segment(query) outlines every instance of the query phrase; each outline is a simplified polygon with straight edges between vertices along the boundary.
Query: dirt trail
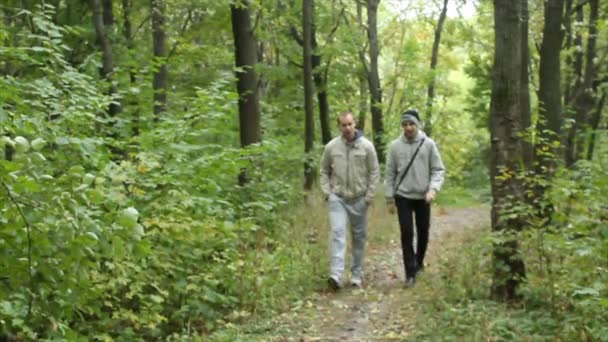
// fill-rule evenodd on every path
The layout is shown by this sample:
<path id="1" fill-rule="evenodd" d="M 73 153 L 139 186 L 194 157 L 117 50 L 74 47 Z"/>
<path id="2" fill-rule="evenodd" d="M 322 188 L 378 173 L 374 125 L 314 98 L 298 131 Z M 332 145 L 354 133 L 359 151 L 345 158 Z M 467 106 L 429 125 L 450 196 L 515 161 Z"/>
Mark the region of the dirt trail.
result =
<path id="1" fill-rule="evenodd" d="M 463 230 L 490 224 L 490 215 L 488 207 L 462 208 L 437 210 L 433 211 L 431 234 L 428 251 L 428 263 L 426 271 L 419 276 L 416 286 L 410 289 L 404 288 L 404 276 L 396 217 L 387 215 L 385 208 L 372 208 L 370 215 L 370 235 L 365 264 L 364 285 L 362 289 L 345 288 L 337 292 L 323 291 L 303 300 L 290 311 L 276 318 L 273 331 L 261 340 L 268 341 L 364 341 L 407 340 L 413 333 L 419 295 L 424 295 L 424 291 L 431 291 L 429 283 L 437 278 L 437 269 L 432 266 L 446 247 L 442 243 L 442 239 L 450 239 Z M 385 235 L 375 239 L 374 235 Z"/>

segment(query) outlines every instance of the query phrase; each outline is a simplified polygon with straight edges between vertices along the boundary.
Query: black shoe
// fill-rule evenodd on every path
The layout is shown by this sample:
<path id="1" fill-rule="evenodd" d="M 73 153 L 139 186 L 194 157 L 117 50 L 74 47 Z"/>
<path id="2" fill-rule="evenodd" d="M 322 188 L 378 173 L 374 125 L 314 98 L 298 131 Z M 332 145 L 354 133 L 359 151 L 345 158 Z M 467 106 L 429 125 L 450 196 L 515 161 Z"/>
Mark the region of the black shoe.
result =
<path id="1" fill-rule="evenodd" d="M 405 283 L 405 287 L 408 288 L 414 287 L 415 283 L 415 277 L 407 277 Z"/>
<path id="2" fill-rule="evenodd" d="M 337 281 L 337 280 L 332 277 L 329 277 L 328 280 L 328 286 L 334 291 L 336 291 L 340 289 L 340 285 Z"/>

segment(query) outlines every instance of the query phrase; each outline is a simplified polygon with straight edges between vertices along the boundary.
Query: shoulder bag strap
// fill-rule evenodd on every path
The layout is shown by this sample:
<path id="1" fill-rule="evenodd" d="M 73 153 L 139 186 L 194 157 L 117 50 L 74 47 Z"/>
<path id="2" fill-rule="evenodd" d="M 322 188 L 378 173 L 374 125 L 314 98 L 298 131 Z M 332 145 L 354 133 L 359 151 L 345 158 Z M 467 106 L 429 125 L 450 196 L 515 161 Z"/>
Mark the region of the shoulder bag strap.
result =
<path id="1" fill-rule="evenodd" d="M 394 192 L 396 195 L 397 190 L 405 177 L 411 166 L 419 151 L 425 140 L 425 138 L 422 138 L 421 141 L 418 146 L 409 162 L 404 171 L 400 177 L 399 181 L 394 188 Z"/>

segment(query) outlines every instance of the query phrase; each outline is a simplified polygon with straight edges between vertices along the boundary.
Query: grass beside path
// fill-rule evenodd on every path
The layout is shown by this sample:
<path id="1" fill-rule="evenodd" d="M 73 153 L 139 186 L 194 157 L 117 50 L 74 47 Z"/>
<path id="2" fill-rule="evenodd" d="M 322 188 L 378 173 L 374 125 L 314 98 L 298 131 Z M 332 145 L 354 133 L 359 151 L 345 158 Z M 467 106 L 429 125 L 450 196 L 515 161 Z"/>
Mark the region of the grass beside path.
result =
<path id="1" fill-rule="evenodd" d="M 479 230 L 489 227 L 489 208 L 481 206 L 449 209 L 433 205 L 432 227 L 427 259 L 429 266 L 418 278 L 416 286 L 410 289 L 405 288 L 398 227 L 396 217 L 388 214 L 383 203 L 370 208 L 368 246 L 365 264 L 366 268 L 363 289 L 346 288 L 337 292 L 329 291 L 325 282 L 327 251 L 319 260 L 324 266 L 312 281 L 318 281 L 317 290 L 305 298 L 296 299 L 288 309 L 271 317 L 237 326 L 232 326 L 213 336 L 213 341 L 341 341 L 414 340 L 419 336 L 430 337 L 423 321 L 442 313 L 434 311 L 443 307 L 434 304 L 434 298 L 438 298 L 441 291 L 445 291 L 447 283 L 461 276 L 457 265 L 450 264 L 452 260 L 458 260 L 462 255 L 461 251 L 479 235 Z M 325 213 L 316 218 L 325 220 L 316 234 L 322 249 L 326 250 L 328 230 Z M 347 269 L 351 261 L 347 258 Z"/>

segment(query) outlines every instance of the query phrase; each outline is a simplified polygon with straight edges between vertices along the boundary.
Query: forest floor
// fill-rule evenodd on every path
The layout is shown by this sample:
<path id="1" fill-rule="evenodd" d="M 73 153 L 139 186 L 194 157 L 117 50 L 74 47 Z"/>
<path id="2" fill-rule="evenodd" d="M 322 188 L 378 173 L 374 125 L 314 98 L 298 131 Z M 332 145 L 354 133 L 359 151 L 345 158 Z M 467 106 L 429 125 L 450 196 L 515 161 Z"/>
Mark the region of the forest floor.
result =
<path id="1" fill-rule="evenodd" d="M 418 276 L 416 284 L 413 288 L 405 288 L 402 258 L 397 221 L 396 217 L 387 213 L 384 205 L 370 208 L 368 240 L 368 248 L 366 252 L 364 282 L 362 288 L 352 288 L 348 286 L 336 292 L 325 288 L 316 292 L 308 298 L 304 298 L 296 302 L 290 310 L 279 315 L 245 335 L 243 340 L 268 341 L 357 341 L 412 340 L 416 332 L 416 326 L 420 311 L 427 305 L 433 305 L 428 300 L 438 288 L 434 285 L 441 281 L 441 270 L 436 266 L 444 259 L 457 254 L 466 243 L 480 229 L 490 227 L 490 209 L 486 206 L 463 208 L 444 208 L 433 205 L 431 233 L 427 254 L 425 271 Z M 347 269 L 351 260 L 347 258 Z"/>

